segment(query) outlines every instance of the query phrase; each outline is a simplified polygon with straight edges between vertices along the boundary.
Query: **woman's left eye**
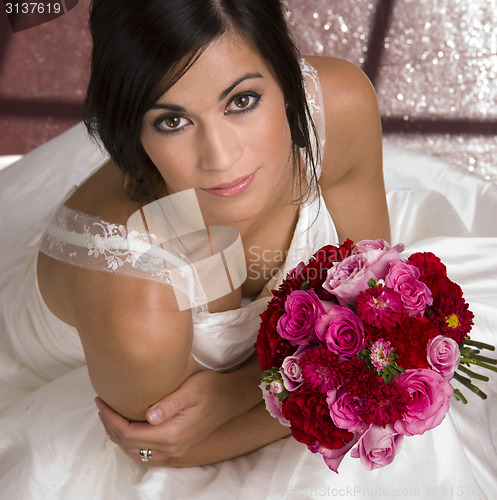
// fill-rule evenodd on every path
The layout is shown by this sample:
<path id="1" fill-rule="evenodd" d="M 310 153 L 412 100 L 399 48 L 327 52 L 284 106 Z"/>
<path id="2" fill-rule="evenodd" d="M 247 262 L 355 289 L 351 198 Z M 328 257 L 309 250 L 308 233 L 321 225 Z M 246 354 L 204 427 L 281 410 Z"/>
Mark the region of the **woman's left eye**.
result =
<path id="1" fill-rule="evenodd" d="M 226 108 L 228 112 L 233 112 L 238 113 L 250 110 L 255 108 L 259 102 L 261 98 L 260 94 L 253 92 L 247 93 L 239 94 L 233 97 Z"/>

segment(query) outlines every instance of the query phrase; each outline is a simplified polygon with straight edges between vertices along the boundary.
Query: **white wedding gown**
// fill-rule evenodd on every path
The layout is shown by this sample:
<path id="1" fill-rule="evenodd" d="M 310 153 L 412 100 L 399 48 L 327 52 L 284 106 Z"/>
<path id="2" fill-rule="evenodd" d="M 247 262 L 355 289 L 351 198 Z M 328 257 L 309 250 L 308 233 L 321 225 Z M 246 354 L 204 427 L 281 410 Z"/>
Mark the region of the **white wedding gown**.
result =
<path id="1" fill-rule="evenodd" d="M 78 184 L 102 163 L 104 156 L 88 139 L 80 124 L 0 173 L 0 498 L 22 500 L 61 499 L 65 500 L 240 499 L 370 498 L 497 499 L 497 372 L 484 387 L 489 399 L 483 401 L 466 391 L 468 406 L 452 400 L 450 413 L 439 427 L 423 435 L 404 439 L 403 449 L 391 465 L 368 473 L 356 458 L 345 457 L 337 475 L 327 468 L 320 455 L 314 455 L 292 438 L 286 438 L 244 456 L 210 466 L 180 469 L 152 468 L 131 461 L 108 439 L 98 418 L 81 344 L 75 330 L 52 315 L 42 300 L 36 283 L 35 264 L 40 237 L 54 208 L 72 186 Z M 385 145 L 385 173 L 392 228 L 392 241 L 406 243 L 406 251 L 433 251 L 446 263 L 450 277 L 461 285 L 476 319 L 471 337 L 497 345 L 497 187 L 439 161 Z M 208 368 L 223 369 L 248 356 L 257 332 L 258 314 L 264 310 L 270 290 L 287 271 L 325 244 L 338 242 L 332 219 L 322 199 L 303 206 L 287 260 L 280 274 L 266 288 L 261 297 L 239 309 L 195 317 L 195 357 Z M 315 119 L 319 121 L 319 99 L 311 102 L 317 112 Z"/>

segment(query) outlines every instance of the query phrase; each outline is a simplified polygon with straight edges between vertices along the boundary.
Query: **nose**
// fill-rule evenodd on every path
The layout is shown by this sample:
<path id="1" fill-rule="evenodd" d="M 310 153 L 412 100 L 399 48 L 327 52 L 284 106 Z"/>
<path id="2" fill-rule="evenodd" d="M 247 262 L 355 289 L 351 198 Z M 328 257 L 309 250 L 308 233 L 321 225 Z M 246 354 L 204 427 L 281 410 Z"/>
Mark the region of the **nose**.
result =
<path id="1" fill-rule="evenodd" d="M 227 123 L 223 123 L 219 122 L 215 123 L 211 122 L 207 126 L 203 127 L 199 146 L 200 150 L 200 167 L 205 170 L 214 170 L 221 171 L 230 169 L 242 156 L 242 138 L 238 136 L 235 130 Z"/>

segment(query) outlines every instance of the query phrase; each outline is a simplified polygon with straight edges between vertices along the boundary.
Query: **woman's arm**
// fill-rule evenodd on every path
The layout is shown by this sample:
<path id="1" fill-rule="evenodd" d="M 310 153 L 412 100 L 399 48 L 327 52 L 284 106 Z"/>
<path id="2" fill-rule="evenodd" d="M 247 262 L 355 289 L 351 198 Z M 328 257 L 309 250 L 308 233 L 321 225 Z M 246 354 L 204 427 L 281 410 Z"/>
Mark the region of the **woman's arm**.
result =
<path id="1" fill-rule="evenodd" d="M 195 446 L 186 454 L 180 457 L 174 457 L 157 464 L 175 467 L 185 467 L 201 465 L 222 461 L 248 453 L 289 435 L 290 435 L 290 428 L 281 425 L 278 420 L 270 416 L 263 402 L 248 411 L 234 418 L 216 429 L 203 440 Z"/>
<path id="2" fill-rule="evenodd" d="M 70 321 L 78 330 L 84 350 L 91 382 L 98 395 L 119 413 L 130 420 L 145 420 L 146 410 L 161 398 L 177 389 L 184 381 L 200 369 L 191 355 L 193 332 L 191 310 L 179 311 L 173 289 L 169 286 L 145 280 L 121 276 L 109 273 L 93 272 L 75 268 L 66 276 L 67 284 L 65 298 Z"/>
<path id="3" fill-rule="evenodd" d="M 161 400 L 147 411 L 147 419 L 152 425 L 142 422 L 130 422 L 119 415 L 97 397 L 96 402 L 100 416 L 108 434 L 125 452 L 136 460 L 139 456 L 136 450 L 147 444 L 154 452 L 155 457 L 167 458 L 186 454 L 196 444 L 204 439 L 213 431 L 230 420 L 247 412 L 262 401 L 262 394 L 259 388 L 260 378 L 260 368 L 255 354 L 236 371 L 225 373 L 206 371 L 197 372 L 190 377 L 175 391 Z M 259 447 L 276 438 L 271 436 L 269 441 L 254 440 L 252 446 Z"/>
<path id="4" fill-rule="evenodd" d="M 107 433 L 112 441 L 119 445 L 128 456 L 136 461 L 140 461 L 139 449 L 144 448 L 152 449 L 152 457 L 147 465 L 156 466 L 185 467 L 210 464 L 236 457 L 255 450 L 284 437 L 290 435 L 290 429 L 283 426 L 267 412 L 264 403 L 260 403 L 247 411 L 229 420 L 216 428 L 190 448 L 186 449 L 176 445 L 178 436 L 171 433 L 172 442 L 159 437 L 160 432 L 156 432 L 157 427 L 142 423 L 131 423 L 121 417 L 106 405 L 98 400 L 99 413 Z M 179 431 L 188 427 L 179 422 L 178 427 Z"/>

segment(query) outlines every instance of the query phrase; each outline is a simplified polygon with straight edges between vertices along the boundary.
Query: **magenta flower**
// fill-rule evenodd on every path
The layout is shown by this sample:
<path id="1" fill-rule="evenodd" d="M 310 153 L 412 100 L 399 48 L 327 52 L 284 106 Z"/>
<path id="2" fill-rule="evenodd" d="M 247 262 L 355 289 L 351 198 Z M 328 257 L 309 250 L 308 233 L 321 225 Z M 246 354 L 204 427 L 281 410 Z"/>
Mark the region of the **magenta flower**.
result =
<path id="1" fill-rule="evenodd" d="M 376 288 L 370 288 L 363 292 L 359 293 L 356 304 L 356 310 L 363 323 L 378 328 L 390 330 L 400 323 L 402 317 L 403 305 L 399 293 L 381 284 Z"/>
<path id="2" fill-rule="evenodd" d="M 420 273 L 419 269 L 403 261 L 399 261 L 392 264 L 385 278 L 386 285 L 399 293 L 404 306 L 410 316 L 422 316 L 426 308 L 433 303 L 433 298 L 430 290 L 427 285 L 418 280 Z"/>
<path id="3" fill-rule="evenodd" d="M 302 370 L 302 375 L 306 385 L 315 390 L 326 395 L 328 391 L 337 387 L 340 381 L 339 374 L 341 366 L 340 358 L 335 354 L 326 349 L 322 344 L 317 347 L 306 351 L 300 358 L 300 363 Z"/>
<path id="4" fill-rule="evenodd" d="M 384 428 L 380 426 L 372 425 L 360 438 L 358 442 L 357 447 L 352 450 L 351 457 L 356 458 L 360 458 L 362 465 L 368 470 L 372 470 L 383 467 L 391 463 L 397 454 L 401 449 L 403 436 L 396 431 L 390 423 Z"/>
<path id="5" fill-rule="evenodd" d="M 288 340 L 293 345 L 300 345 L 310 343 L 316 340 L 314 328 L 318 317 L 325 312 L 325 307 L 314 291 L 315 290 L 296 290 L 291 292 L 287 298 L 285 304 L 285 312 L 278 321 L 276 329 L 281 337 Z"/>
<path id="6" fill-rule="evenodd" d="M 451 379 L 460 361 L 460 353 L 459 346 L 456 341 L 451 338 L 440 335 L 429 340 L 427 347 L 427 358 L 431 367 L 444 378 Z"/>
<path id="7" fill-rule="evenodd" d="M 348 308 L 335 306 L 318 318 L 316 325 L 316 333 L 319 339 L 323 341 L 331 352 L 346 357 L 353 357 L 364 348 L 365 344 L 364 330 L 360 318 Z"/>
<path id="8" fill-rule="evenodd" d="M 404 435 L 419 435 L 438 426 L 442 422 L 449 407 L 449 397 L 453 395 L 453 389 L 449 382 L 436 372 L 430 369 L 409 369 L 405 373 L 401 374 L 397 380 L 397 385 L 402 388 L 405 388 L 409 394 L 411 399 L 403 418 L 395 422 L 394 426 L 396 431 Z"/>
<path id="9" fill-rule="evenodd" d="M 359 415 L 363 408 L 362 399 L 346 391 L 333 389 L 327 392 L 327 403 L 330 410 L 330 416 L 337 427 L 348 430 L 351 432 L 362 432 L 367 428 L 367 424 L 362 419 Z"/>

